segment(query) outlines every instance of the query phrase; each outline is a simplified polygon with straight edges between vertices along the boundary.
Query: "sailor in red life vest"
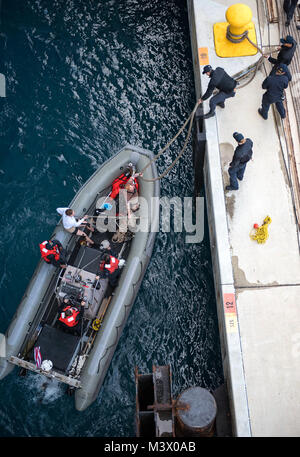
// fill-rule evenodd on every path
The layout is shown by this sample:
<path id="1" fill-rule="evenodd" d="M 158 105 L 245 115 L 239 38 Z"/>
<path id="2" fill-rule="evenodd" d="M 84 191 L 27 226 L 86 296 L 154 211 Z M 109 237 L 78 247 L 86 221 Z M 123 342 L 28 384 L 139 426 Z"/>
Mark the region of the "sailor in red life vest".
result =
<path id="1" fill-rule="evenodd" d="M 98 280 L 100 276 L 103 278 L 107 277 L 111 286 L 114 287 L 118 284 L 118 280 L 121 273 L 121 269 L 125 263 L 124 259 L 119 260 L 114 256 L 107 253 L 103 255 L 103 259 L 100 264 L 100 274 L 95 278 Z"/>
<path id="2" fill-rule="evenodd" d="M 74 306 L 73 301 L 68 298 L 64 299 L 63 307 L 60 314 L 59 321 L 62 326 L 63 330 L 76 335 L 81 334 L 78 328 L 83 316 L 85 302 L 81 301 L 80 311 L 77 306 Z"/>
<path id="3" fill-rule="evenodd" d="M 129 165 L 121 175 L 112 182 L 112 189 L 109 195 L 105 199 L 102 204 L 100 208 L 96 208 L 95 212 L 96 220 L 99 215 L 99 214 L 114 207 L 116 212 L 116 215 L 118 218 L 119 214 L 120 203 L 118 198 L 121 190 L 124 189 L 128 195 L 134 194 L 138 195 L 139 185 L 137 177 L 141 177 L 144 175 L 141 173 L 134 173 L 133 166 Z M 130 186 L 133 190 L 129 191 L 126 188 L 126 186 Z M 100 231 L 102 229 L 97 229 Z"/>
<path id="4" fill-rule="evenodd" d="M 112 186 L 112 190 L 110 196 L 110 198 L 114 200 L 118 195 L 120 191 L 120 189 L 124 188 L 126 183 L 129 182 L 135 185 L 136 190 L 138 191 L 139 185 L 137 179 L 138 176 L 142 176 L 142 174 L 140 173 L 133 173 L 133 168 L 130 166 L 126 168 L 126 170 L 120 176 L 113 181 Z"/>
<path id="5" fill-rule="evenodd" d="M 45 262 L 54 265 L 55 267 L 66 268 L 66 261 L 64 257 L 65 255 L 64 250 L 62 245 L 58 240 L 54 239 L 54 240 L 45 241 L 43 242 L 39 245 L 40 249 L 41 255 Z"/>

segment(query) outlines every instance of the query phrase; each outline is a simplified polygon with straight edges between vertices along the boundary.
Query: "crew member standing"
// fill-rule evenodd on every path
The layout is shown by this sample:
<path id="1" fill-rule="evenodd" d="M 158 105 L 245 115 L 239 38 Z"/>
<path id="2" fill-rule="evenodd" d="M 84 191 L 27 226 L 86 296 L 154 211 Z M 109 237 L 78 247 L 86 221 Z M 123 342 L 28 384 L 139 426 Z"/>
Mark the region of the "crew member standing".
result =
<path id="1" fill-rule="evenodd" d="M 275 64 L 272 69 L 269 75 L 270 76 L 271 76 L 275 75 L 277 70 L 280 68 L 281 68 L 281 70 L 287 78 L 289 83 L 291 82 L 292 78 L 292 76 L 287 65 L 285 64 Z M 283 94 L 281 98 L 283 100 L 285 99 L 285 95 L 283 91 Z"/>
<path id="2" fill-rule="evenodd" d="M 55 267 L 66 268 L 65 252 L 62 245 L 58 240 L 54 239 L 54 240 L 45 241 L 43 242 L 39 245 L 41 253 L 41 255 L 45 262 L 54 265 Z"/>
<path id="3" fill-rule="evenodd" d="M 228 172 L 230 177 L 230 185 L 226 186 L 226 190 L 237 190 L 239 187 L 238 180 L 243 181 L 244 174 L 248 161 L 252 158 L 253 152 L 252 150 L 253 144 L 252 140 L 248 138 L 245 139 L 241 133 L 235 132 L 233 135 L 234 139 L 238 142 L 238 146 L 236 148 L 234 153 L 233 158 L 229 166 Z"/>
<path id="4" fill-rule="evenodd" d="M 215 115 L 216 106 L 220 106 L 221 108 L 225 108 L 225 100 L 235 96 L 236 90 L 237 81 L 230 77 L 223 68 L 219 67 L 218 66 L 215 70 L 209 65 L 204 66 L 202 74 L 206 74 L 210 79 L 207 89 L 204 95 L 199 99 L 199 103 L 201 103 L 212 95 L 213 91 L 216 87 L 220 91 L 209 100 L 210 111 L 203 117 L 206 119 Z"/>
<path id="5" fill-rule="evenodd" d="M 288 86 L 289 81 L 288 78 L 284 72 L 284 70 L 280 65 L 276 70 L 275 75 L 268 76 L 262 83 L 262 88 L 266 90 L 262 98 L 262 107 L 258 109 L 258 112 L 265 120 L 268 119 L 268 112 L 271 104 L 275 103 L 277 110 L 283 120 L 286 116 L 285 109 L 283 105 L 284 91 Z"/>
<path id="6" fill-rule="evenodd" d="M 285 25 L 287 27 L 289 26 L 294 14 L 298 1 L 299 0 L 284 0 L 283 7 L 284 10 L 286 14 L 287 18 Z M 298 26 L 297 27 L 298 30 L 300 27 Z"/>
<path id="7" fill-rule="evenodd" d="M 285 75 L 288 79 L 289 83 L 292 79 L 292 76 L 287 65 L 285 64 L 275 64 L 272 69 L 269 75 L 270 76 L 271 76 L 275 75 L 277 70 L 280 68 L 281 68 L 281 70 Z"/>

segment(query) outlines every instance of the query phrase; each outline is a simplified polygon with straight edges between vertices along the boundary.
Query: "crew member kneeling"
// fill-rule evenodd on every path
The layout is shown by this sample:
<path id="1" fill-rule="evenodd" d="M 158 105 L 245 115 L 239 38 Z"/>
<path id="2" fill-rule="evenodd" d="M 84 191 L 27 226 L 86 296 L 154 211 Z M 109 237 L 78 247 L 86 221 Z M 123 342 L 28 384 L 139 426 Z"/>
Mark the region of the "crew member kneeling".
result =
<path id="1" fill-rule="evenodd" d="M 45 262 L 54 265 L 55 267 L 66 268 L 66 266 L 65 253 L 62 245 L 58 240 L 54 239 L 54 240 L 45 241 L 43 242 L 39 245 L 41 253 L 41 255 Z"/>

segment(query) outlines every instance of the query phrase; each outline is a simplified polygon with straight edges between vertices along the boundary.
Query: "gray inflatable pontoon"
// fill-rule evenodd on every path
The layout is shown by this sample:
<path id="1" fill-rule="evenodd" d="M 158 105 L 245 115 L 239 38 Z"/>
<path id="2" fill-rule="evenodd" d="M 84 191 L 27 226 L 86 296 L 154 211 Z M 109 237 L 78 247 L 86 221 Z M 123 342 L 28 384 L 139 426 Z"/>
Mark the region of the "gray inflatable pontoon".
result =
<path id="1" fill-rule="evenodd" d="M 159 228 L 159 180 L 150 182 L 139 178 L 139 198 L 145 202 L 141 204 L 138 214 L 144 226 L 120 243 L 112 243 L 113 233 L 100 227 L 98 221 L 104 221 L 107 215 L 106 224 L 116 219 L 109 215 L 109 211 L 102 213 L 97 212 L 110 193 L 112 183 L 131 162 L 135 168 L 136 172 L 140 172 L 154 156 L 151 152 L 135 147 L 127 145 L 102 165 L 81 188 L 68 207 L 74 209 L 76 215 L 89 214 L 96 230 L 90 235 L 95 244 L 87 246 L 80 237 L 65 231 L 60 221 L 51 237 L 59 240 L 67 252 L 67 269 L 58 269 L 40 260 L 28 287 L 5 335 L 5 350 L 0 359 L 0 380 L 9 374 L 16 365 L 20 368 L 20 374 L 26 374 L 28 370 L 59 380 L 67 385 L 67 393 L 75 393 L 75 408 L 80 411 L 84 410 L 96 399 L 104 379 L 152 254 L 156 234 Z M 58 322 L 59 314 L 58 309 L 66 295 L 86 300 L 80 335 L 73 335 L 63 331 Z M 107 278 L 95 279 L 102 254 L 101 247 L 103 240 L 109 241 L 113 251 L 125 261 L 118 284 L 114 289 L 109 286 Z M 156 165 L 154 161 L 144 172 L 144 177 L 149 180 L 157 177 Z M 49 364 L 37 365 L 34 348 L 39 348 L 42 361 L 51 361 L 49 370 Z"/>

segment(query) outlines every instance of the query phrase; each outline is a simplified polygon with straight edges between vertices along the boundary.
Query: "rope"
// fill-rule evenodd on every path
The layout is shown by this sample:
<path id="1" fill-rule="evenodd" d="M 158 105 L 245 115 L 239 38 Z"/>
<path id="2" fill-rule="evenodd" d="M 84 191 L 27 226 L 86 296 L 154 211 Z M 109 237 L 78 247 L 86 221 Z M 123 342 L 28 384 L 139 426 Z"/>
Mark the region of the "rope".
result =
<path id="1" fill-rule="evenodd" d="M 240 43 L 247 39 L 251 45 L 252 44 L 263 56 L 263 51 L 249 38 L 248 33 L 249 33 L 248 30 L 247 30 L 240 35 L 233 34 L 230 30 L 230 25 L 227 26 L 226 34 L 226 38 L 233 43 Z"/>
<path id="2" fill-rule="evenodd" d="M 261 48 L 254 43 L 249 37 L 249 33 L 248 30 L 247 30 L 240 35 L 233 34 L 230 30 L 230 25 L 228 25 L 227 28 L 226 33 L 226 37 L 230 42 L 235 43 L 240 43 L 247 39 L 249 43 L 253 45 L 262 55 L 255 65 L 255 68 L 253 76 L 245 84 L 241 86 L 237 86 L 236 88 L 239 89 L 243 88 L 250 84 L 255 77 L 258 70 L 261 65 L 262 65 L 263 61 L 264 54 Z"/>
<path id="3" fill-rule="evenodd" d="M 190 120 L 190 123 L 187 136 L 183 147 L 178 155 L 168 168 L 159 176 L 151 179 L 147 179 L 142 176 L 139 177 L 147 182 L 154 182 L 161 179 L 166 176 L 175 165 L 182 156 L 185 150 L 190 137 L 194 118 L 196 112 L 199 104 L 198 100 L 192 112 L 179 131 L 155 157 L 140 171 L 142 175 L 148 167 L 155 161 L 166 151 L 182 132 Z M 239 89 L 244 87 L 249 84 L 255 77 L 257 72 L 263 61 L 264 52 L 248 37 L 248 29 L 243 34 L 239 35 L 232 34 L 228 25 L 226 33 L 226 36 L 228 40 L 234 43 L 239 43 L 247 39 L 262 55 L 256 64 L 254 73 L 248 82 L 241 86 L 237 87 Z"/>
<path id="4" fill-rule="evenodd" d="M 116 215 L 112 216 L 103 214 L 97 216 L 89 215 L 90 218 L 94 218 L 96 219 L 100 218 L 107 219 L 117 219 L 115 218 L 122 219 L 126 219 L 127 217 L 126 215 L 122 216 L 123 215 Z M 135 218 L 139 218 L 142 216 L 137 216 L 133 214 L 132 213 L 132 217 Z M 143 216 L 144 219 L 147 216 Z M 92 225 L 92 223 L 88 223 L 91 225 Z"/>
<path id="5" fill-rule="evenodd" d="M 254 229 L 255 231 L 255 233 L 253 233 L 253 228 L 252 231 L 250 233 L 250 238 L 260 244 L 264 244 L 268 238 L 269 237 L 268 230 L 268 226 L 272 221 L 270 217 L 268 215 L 264 220 L 262 225 L 261 226 Z"/>
<path id="6" fill-rule="evenodd" d="M 142 175 L 146 169 L 164 153 L 177 138 L 184 129 L 190 120 L 190 123 L 186 139 L 182 149 L 176 158 L 166 170 L 159 176 L 151 179 L 147 179 L 142 176 L 139 177 L 147 182 L 153 182 L 161 179 L 166 176 L 169 172 L 175 165 L 182 156 L 186 148 L 188 141 L 190 137 L 194 118 L 196 112 L 199 104 L 199 100 L 198 100 L 191 114 L 177 133 L 167 144 L 141 171 Z"/>
<path id="7" fill-rule="evenodd" d="M 236 89 L 240 89 L 245 87 L 252 82 L 255 77 L 257 72 L 259 68 L 263 63 L 264 58 L 262 55 L 258 61 L 257 61 L 255 65 L 255 69 L 252 76 L 245 84 L 241 85 L 237 85 L 236 88 Z M 237 79 L 238 81 L 238 78 Z"/>
<path id="8" fill-rule="evenodd" d="M 199 104 L 198 100 L 191 114 L 177 133 L 167 144 L 164 148 L 160 150 L 158 154 L 142 169 L 140 173 L 141 173 L 140 178 L 147 182 L 154 182 L 160 180 L 168 174 L 182 156 L 183 155 L 190 137 L 194 118 L 196 112 Z M 166 151 L 182 132 L 188 123 L 190 122 L 186 140 L 185 141 L 183 147 L 178 155 L 168 168 L 160 175 L 156 178 L 148 179 L 142 176 L 146 169 L 162 155 Z M 239 43 L 247 39 L 262 55 L 262 56 L 257 63 L 254 73 L 251 79 L 245 84 L 236 88 L 242 88 L 249 84 L 254 78 L 256 74 L 258 69 L 262 63 L 264 54 L 262 50 L 249 38 L 247 29 L 243 34 L 239 35 L 232 34 L 228 25 L 226 33 L 226 36 L 228 40 L 234 43 Z"/>
<path id="9" fill-rule="evenodd" d="M 139 177 L 147 182 L 154 182 L 161 179 L 166 176 L 169 172 L 175 165 L 182 156 L 186 148 L 188 141 L 190 137 L 194 118 L 196 112 L 199 104 L 198 100 L 191 114 L 178 132 L 167 144 L 146 166 L 142 169 L 141 174 L 143 174 L 147 168 L 163 154 L 171 145 L 177 138 L 184 129 L 190 120 L 190 123 L 187 136 L 183 147 L 178 155 L 168 168 L 159 176 L 151 179 L 147 179 L 142 176 Z M 226 36 L 228 40 L 234 43 L 240 43 L 246 39 L 263 55 L 256 64 L 255 70 L 253 75 L 249 81 L 245 84 L 236 88 L 242 88 L 249 84 L 254 78 L 258 70 L 262 63 L 264 54 L 262 50 L 249 38 L 247 29 L 242 35 L 236 35 L 231 33 L 228 25 L 227 29 Z"/>

